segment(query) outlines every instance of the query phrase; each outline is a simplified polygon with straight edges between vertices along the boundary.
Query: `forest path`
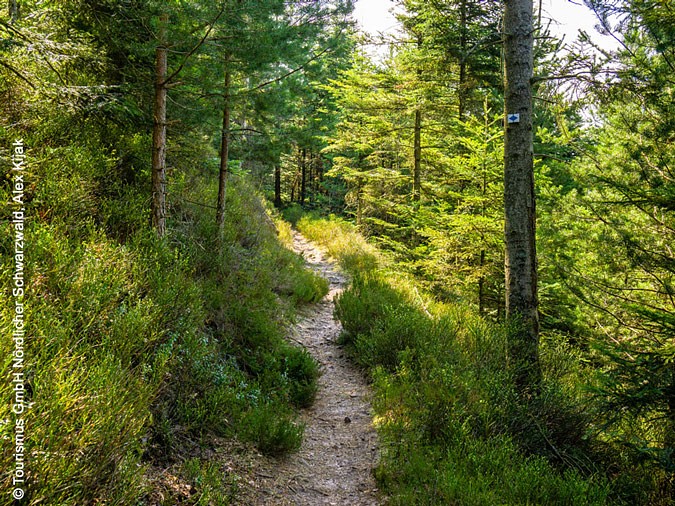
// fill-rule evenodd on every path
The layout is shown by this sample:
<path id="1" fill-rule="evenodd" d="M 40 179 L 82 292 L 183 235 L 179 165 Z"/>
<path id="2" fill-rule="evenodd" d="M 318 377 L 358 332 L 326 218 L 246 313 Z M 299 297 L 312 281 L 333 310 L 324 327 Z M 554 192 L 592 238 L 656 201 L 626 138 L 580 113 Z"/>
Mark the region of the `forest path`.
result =
<path id="1" fill-rule="evenodd" d="M 330 291 L 323 300 L 304 309 L 298 323 L 292 330 L 290 338 L 305 347 L 319 363 L 322 374 L 318 381 L 319 387 L 313 406 L 303 411 L 301 417 L 306 426 L 303 444 L 299 451 L 283 459 L 263 459 L 255 468 L 255 499 L 249 495 L 247 504 L 278 506 L 295 505 L 305 506 L 350 505 L 373 506 L 379 504 L 372 472 L 377 458 L 377 437 L 372 425 L 369 387 L 362 373 L 347 358 L 337 342 L 341 329 L 340 323 L 333 319 L 334 299 L 348 283 L 345 276 L 336 270 L 326 256 L 299 233 L 294 231 L 294 250 L 303 255 L 309 266 L 330 281 Z"/>

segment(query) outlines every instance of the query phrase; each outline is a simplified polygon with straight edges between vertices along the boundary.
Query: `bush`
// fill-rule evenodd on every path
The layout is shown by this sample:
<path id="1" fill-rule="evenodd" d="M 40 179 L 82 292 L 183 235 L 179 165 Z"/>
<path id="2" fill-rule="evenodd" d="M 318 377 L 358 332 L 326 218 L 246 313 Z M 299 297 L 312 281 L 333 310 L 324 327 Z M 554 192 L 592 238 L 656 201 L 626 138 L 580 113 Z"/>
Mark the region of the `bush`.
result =
<path id="1" fill-rule="evenodd" d="M 237 491 L 236 483 L 232 482 L 219 466 L 211 462 L 204 462 L 197 458 L 190 458 L 183 463 L 182 468 L 182 475 L 192 486 L 196 496 L 195 502 L 190 502 L 196 506 L 226 506 L 234 503 Z"/>
<path id="2" fill-rule="evenodd" d="M 282 405 L 274 403 L 266 403 L 255 407 L 246 413 L 242 419 L 241 435 L 244 439 L 253 443 L 264 453 L 272 455 L 277 455 L 296 451 L 301 445 L 304 426 L 296 422 L 294 416 Z"/>
<path id="3" fill-rule="evenodd" d="M 302 217 L 304 213 L 303 207 L 296 203 L 292 203 L 292 204 L 282 210 L 282 215 L 285 220 L 295 226 Z"/>
<path id="4" fill-rule="evenodd" d="M 283 351 L 282 368 L 282 376 L 288 380 L 290 384 L 289 399 L 294 406 L 301 408 L 309 407 L 313 402 L 318 388 L 317 381 L 320 374 L 318 365 L 316 361 L 309 353 L 306 349 L 289 346 L 285 346 Z"/>

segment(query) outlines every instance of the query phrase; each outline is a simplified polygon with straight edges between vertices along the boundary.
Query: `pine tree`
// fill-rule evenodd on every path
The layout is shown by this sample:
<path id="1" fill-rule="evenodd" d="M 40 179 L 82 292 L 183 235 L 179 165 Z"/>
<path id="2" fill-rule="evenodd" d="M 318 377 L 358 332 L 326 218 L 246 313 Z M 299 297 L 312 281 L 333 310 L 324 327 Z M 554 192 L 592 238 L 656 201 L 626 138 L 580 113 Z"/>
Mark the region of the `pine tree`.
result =
<path id="1" fill-rule="evenodd" d="M 521 390 L 526 391 L 536 387 L 541 378 L 538 350 L 539 339 L 535 223 L 536 218 L 534 189 L 532 112 L 533 41 L 534 37 L 532 0 L 506 0 L 504 11 L 505 123 L 504 156 L 504 186 L 506 269 L 506 317 L 511 326 L 509 338 L 509 355 Z"/>

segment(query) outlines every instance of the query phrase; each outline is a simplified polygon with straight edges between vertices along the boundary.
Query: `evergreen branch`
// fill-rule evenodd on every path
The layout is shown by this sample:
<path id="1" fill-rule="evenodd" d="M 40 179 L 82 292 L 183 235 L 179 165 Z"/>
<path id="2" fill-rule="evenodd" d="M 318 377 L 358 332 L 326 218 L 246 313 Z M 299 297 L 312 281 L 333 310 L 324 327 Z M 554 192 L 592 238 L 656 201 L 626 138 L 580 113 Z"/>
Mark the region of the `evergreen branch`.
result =
<path id="1" fill-rule="evenodd" d="M 8 31 L 9 31 L 15 34 L 22 39 L 27 42 L 32 42 L 24 33 L 4 20 L 0 20 L 0 25 Z"/>
<path id="2" fill-rule="evenodd" d="M 253 88 L 246 91 L 246 93 L 257 91 L 265 87 L 275 83 L 279 82 L 293 74 L 294 74 L 304 69 L 307 65 L 321 57 L 324 54 L 332 49 L 331 47 L 327 47 L 318 53 L 314 55 L 298 67 L 274 79 L 265 82 Z"/>
<path id="3" fill-rule="evenodd" d="M 182 200 L 190 204 L 197 205 L 203 207 L 214 209 L 217 209 L 217 207 L 215 206 L 199 202 L 194 201 L 184 198 Z"/>
<path id="4" fill-rule="evenodd" d="M 4 61 L 5 60 L 0 60 L 0 64 L 9 70 L 25 82 L 33 89 L 37 89 L 35 85 L 26 77 L 19 71 L 11 65 Z"/>
<path id="5" fill-rule="evenodd" d="M 592 83 L 599 83 L 593 79 L 586 78 L 589 75 L 595 74 L 590 70 L 588 71 L 582 71 L 577 73 L 567 74 L 563 74 L 552 76 L 536 76 L 531 79 L 531 84 L 536 84 L 542 82 L 571 79 L 580 79 Z"/>
<path id="6" fill-rule="evenodd" d="M 189 60 L 200 47 L 203 46 L 207 39 L 211 33 L 215 25 L 220 18 L 223 14 L 225 9 L 225 3 L 223 3 L 222 7 L 213 21 L 208 25 L 208 29 L 204 35 L 200 40 L 185 56 L 183 60 L 175 71 L 168 76 L 159 86 L 165 86 L 173 80 L 183 69 Z"/>
<path id="7" fill-rule="evenodd" d="M 264 132 L 253 128 L 247 127 L 246 128 L 242 127 L 242 128 L 235 129 L 231 129 L 230 132 L 231 133 L 250 132 L 255 133 L 261 135 L 266 135 L 264 136 L 270 135 L 266 132 Z"/>
<path id="8" fill-rule="evenodd" d="M 32 40 L 22 32 L 4 21 L 0 20 L 0 26 L 4 27 L 6 30 L 10 31 L 26 42 L 30 44 L 35 42 Z M 40 51 L 39 52 L 42 58 L 48 66 L 56 75 L 62 84 L 66 86 L 67 84 L 61 75 L 43 53 L 44 52 Z M 37 87 L 29 81 L 16 70 L 4 62 L 0 62 L 6 67 L 8 68 L 26 82 L 34 89 Z"/>

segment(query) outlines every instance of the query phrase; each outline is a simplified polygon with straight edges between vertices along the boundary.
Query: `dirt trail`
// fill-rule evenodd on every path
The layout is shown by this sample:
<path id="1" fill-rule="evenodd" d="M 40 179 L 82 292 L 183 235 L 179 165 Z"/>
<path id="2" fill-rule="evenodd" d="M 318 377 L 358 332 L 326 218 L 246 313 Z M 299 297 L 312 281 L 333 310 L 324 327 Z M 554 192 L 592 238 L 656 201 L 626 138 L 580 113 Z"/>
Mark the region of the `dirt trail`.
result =
<path id="1" fill-rule="evenodd" d="M 322 375 L 319 379 L 319 389 L 313 406 L 302 413 L 302 419 L 306 425 L 304 441 L 300 450 L 284 459 L 265 459 L 254 469 L 256 498 L 249 496 L 247 504 L 271 506 L 294 505 L 312 506 L 331 505 L 350 505 L 373 506 L 379 504 L 372 472 L 378 453 L 376 435 L 371 423 L 371 408 L 368 400 L 369 388 L 363 374 L 350 363 L 336 342 L 340 332 L 340 324 L 333 319 L 334 298 L 346 286 L 346 278 L 334 269 L 332 264 L 321 252 L 298 233 L 294 231 L 294 249 L 301 253 L 311 267 L 330 281 L 330 292 L 322 301 L 307 308 L 291 335 L 291 339 L 306 347 L 321 365 Z"/>

